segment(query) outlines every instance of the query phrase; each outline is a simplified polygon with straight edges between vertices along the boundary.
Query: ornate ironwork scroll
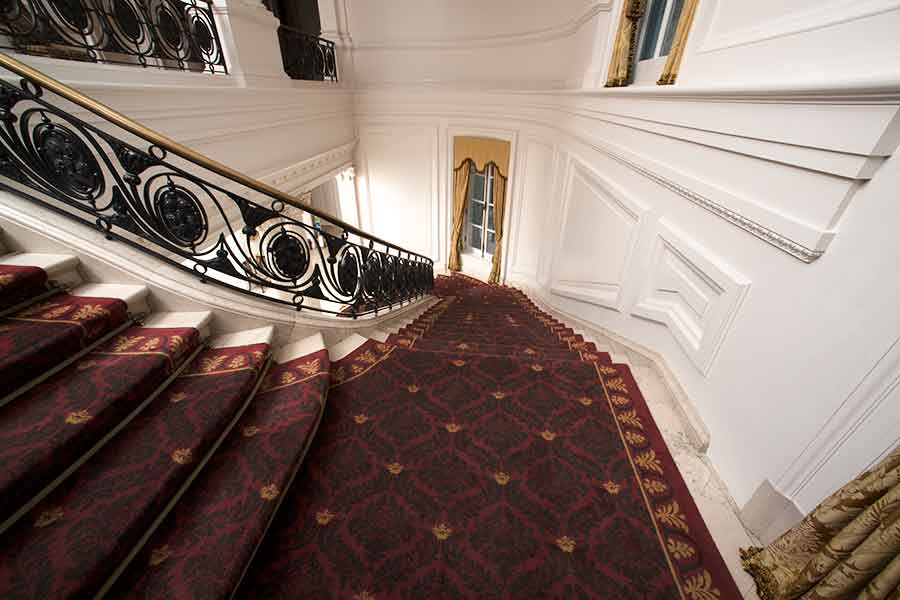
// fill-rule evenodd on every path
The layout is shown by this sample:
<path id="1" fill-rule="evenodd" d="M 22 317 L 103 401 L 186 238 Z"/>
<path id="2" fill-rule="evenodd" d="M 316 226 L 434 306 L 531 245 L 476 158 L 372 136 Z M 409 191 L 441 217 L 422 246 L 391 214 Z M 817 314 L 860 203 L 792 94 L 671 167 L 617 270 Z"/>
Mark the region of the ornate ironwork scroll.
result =
<path id="1" fill-rule="evenodd" d="M 102 130 L 65 111 L 59 98 L 36 80 L 0 81 L 0 186 L 102 230 L 108 238 L 124 242 L 199 277 L 203 282 L 213 282 L 266 300 L 314 311 L 356 317 L 389 309 L 429 293 L 433 286 L 433 261 L 377 238 L 335 219 L 316 214 L 324 223 L 315 221 L 308 210 L 279 196 L 262 194 L 263 184 L 256 184 L 254 189 L 222 168 L 213 173 L 199 160 L 187 160 L 183 152 L 178 156 L 134 133 L 116 127 L 112 121 Z"/>
<path id="2" fill-rule="evenodd" d="M 0 47 L 13 49 L 19 52 L 95 62 L 135 64 L 162 68 L 227 73 L 223 50 L 211 7 L 207 0 L 1 0 L 0 5 Z"/>
<path id="3" fill-rule="evenodd" d="M 281 24 L 278 32 L 285 72 L 293 79 L 320 81 L 338 81 L 337 65 L 334 42 L 308 34 L 296 29 Z"/>

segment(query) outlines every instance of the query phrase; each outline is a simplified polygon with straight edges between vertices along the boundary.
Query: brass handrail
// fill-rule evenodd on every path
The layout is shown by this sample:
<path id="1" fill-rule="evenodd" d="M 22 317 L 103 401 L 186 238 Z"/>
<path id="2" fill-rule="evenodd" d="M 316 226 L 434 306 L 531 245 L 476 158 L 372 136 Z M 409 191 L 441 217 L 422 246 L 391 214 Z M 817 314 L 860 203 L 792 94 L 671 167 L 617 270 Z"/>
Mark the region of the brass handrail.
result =
<path id="1" fill-rule="evenodd" d="M 398 251 L 430 260 L 424 256 L 377 237 L 322 211 L 301 204 L 292 196 L 270 185 L 253 178 L 214 160 L 155 131 L 127 117 L 98 101 L 25 64 L 5 53 L 0 52 L 0 66 L 24 78 L 38 82 L 41 86 L 107 120 L 133 134 L 182 158 L 256 191 L 265 194 L 338 226 L 344 230 Z"/>

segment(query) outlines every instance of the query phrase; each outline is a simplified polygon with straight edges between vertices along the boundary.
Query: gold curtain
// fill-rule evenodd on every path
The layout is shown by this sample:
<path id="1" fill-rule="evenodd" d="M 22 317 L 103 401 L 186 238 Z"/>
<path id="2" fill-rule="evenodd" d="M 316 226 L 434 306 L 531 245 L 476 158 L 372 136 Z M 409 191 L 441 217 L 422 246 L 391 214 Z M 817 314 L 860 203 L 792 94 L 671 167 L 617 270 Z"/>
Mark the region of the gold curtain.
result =
<path id="1" fill-rule="evenodd" d="M 896 450 L 873 469 L 865 472 L 822 503 L 799 524 L 764 549 L 752 548 L 741 551 L 744 568 L 754 576 L 761 600 L 895 600 L 900 598 L 900 482 L 900 450 Z"/>
<path id="2" fill-rule="evenodd" d="M 483 171 L 489 163 L 493 163 L 498 176 L 494 178 L 493 191 L 495 218 L 496 246 L 491 276 L 493 281 L 495 269 L 499 280 L 499 255 L 502 251 L 501 246 L 502 214 L 505 201 L 505 187 L 509 166 L 511 144 L 507 141 L 490 138 L 460 136 L 454 138 L 454 154 L 453 159 L 454 173 L 453 207 L 449 257 L 447 266 L 449 270 L 458 271 L 462 268 L 460 253 L 461 238 L 464 225 L 469 177 L 469 164 L 473 163 L 477 171 Z M 502 180 L 501 194 L 497 194 L 498 180 Z"/>
<path id="3" fill-rule="evenodd" d="M 629 85 L 632 80 L 636 51 L 639 23 L 644 13 L 647 0 L 623 0 L 623 4 L 611 57 L 606 87 L 620 87 Z"/>
<path id="4" fill-rule="evenodd" d="M 674 83 L 677 77 L 689 33 L 699 2 L 699 0 L 685 0 L 670 50 L 660 78 L 657 82 L 658 85 L 670 85 Z"/>
<path id="5" fill-rule="evenodd" d="M 506 178 L 497 173 L 493 179 L 492 192 L 494 203 L 495 250 L 493 254 L 492 263 L 492 267 L 489 279 L 489 283 L 500 283 L 500 273 L 502 249 L 503 229 L 503 224 L 505 209 Z"/>
<path id="6" fill-rule="evenodd" d="M 460 136 L 454 138 L 454 169 L 458 168 L 463 162 L 470 160 L 475 163 L 476 170 L 483 171 L 488 163 L 493 162 L 504 176 L 508 176 L 508 167 L 510 156 L 510 142 L 498 139 Z"/>
<path id="7" fill-rule="evenodd" d="M 452 271 L 461 271 L 460 246 L 460 242 L 465 214 L 469 175 L 470 171 L 468 161 L 455 169 L 454 176 L 453 203 L 453 215 L 449 257 L 448 260 L 448 269 Z"/>

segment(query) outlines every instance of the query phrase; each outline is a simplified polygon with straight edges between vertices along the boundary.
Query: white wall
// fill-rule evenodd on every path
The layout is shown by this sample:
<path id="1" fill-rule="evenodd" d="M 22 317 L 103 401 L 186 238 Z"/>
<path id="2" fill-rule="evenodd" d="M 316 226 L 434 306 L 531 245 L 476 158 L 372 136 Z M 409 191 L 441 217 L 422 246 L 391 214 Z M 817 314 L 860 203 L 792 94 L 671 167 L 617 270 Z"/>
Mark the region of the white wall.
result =
<path id="1" fill-rule="evenodd" d="M 493 0 L 489 2 L 470 0 L 451 2 L 444 0 L 343 0 L 349 20 L 357 85 L 365 87 L 371 86 L 421 84 L 511 89 L 516 88 L 576 87 L 596 62 L 592 45 L 595 30 L 606 30 L 611 2 L 607 0 Z"/>
<path id="2" fill-rule="evenodd" d="M 378 198 L 394 197 L 392 208 L 408 210 L 401 226 L 392 213 L 394 239 L 431 247 L 439 265 L 446 261 L 451 186 L 448 141 L 459 130 L 514 140 L 504 273 L 509 281 L 533 285 L 551 305 L 661 353 L 711 433 L 710 457 L 741 506 L 767 478 L 805 512 L 894 444 L 900 432 L 900 410 L 894 396 L 900 370 L 900 287 L 894 284 L 892 264 L 900 248 L 900 213 L 893 206 L 900 170 L 895 151 L 900 140 L 900 44 L 894 34 L 900 15 L 900 1 L 747 4 L 738 0 L 702 1 L 677 85 L 559 92 L 550 76 L 530 91 L 475 91 L 468 76 L 447 72 L 456 89 L 421 86 L 415 76 L 399 82 L 393 66 L 373 63 L 355 107 L 361 140 L 373 130 L 380 143 L 360 145 L 360 166 L 375 165 Z M 592 25 L 590 66 L 574 61 L 574 72 L 562 67 L 561 79 L 590 82 L 597 57 L 607 55 L 606 30 Z M 417 73 L 443 68 L 442 60 L 456 61 L 455 54 L 416 50 Z M 422 170 L 422 182 L 392 185 L 404 170 L 395 160 Z M 658 76 L 659 62 L 639 65 L 639 79 L 653 82 Z M 423 240 L 424 215 L 438 213 L 440 226 Z M 519 87 L 516 66 L 509 62 L 508 88 Z M 486 60 L 507 60 L 492 48 Z M 520 62 L 531 65 L 531 55 L 522 49 Z"/>

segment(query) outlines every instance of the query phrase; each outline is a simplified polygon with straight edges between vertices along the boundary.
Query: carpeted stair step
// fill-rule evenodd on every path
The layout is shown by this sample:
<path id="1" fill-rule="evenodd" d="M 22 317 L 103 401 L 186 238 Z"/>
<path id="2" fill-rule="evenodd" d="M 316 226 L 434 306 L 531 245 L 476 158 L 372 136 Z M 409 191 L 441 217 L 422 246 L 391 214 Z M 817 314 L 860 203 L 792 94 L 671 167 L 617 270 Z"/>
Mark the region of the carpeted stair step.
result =
<path id="1" fill-rule="evenodd" d="M 238 594 L 238 598 L 491 598 L 710 598 L 734 600 L 741 598 L 633 381 L 618 368 L 575 361 L 535 361 L 506 357 L 477 357 L 406 350 L 371 341 L 333 365 L 329 405 L 314 447 Z"/>
<path id="2" fill-rule="evenodd" d="M 128 323 L 129 316 L 147 311 L 146 298 L 148 291 L 145 286 L 89 284 L 79 286 L 67 294 L 59 294 L 0 320 L 0 406 L 8 401 L 8 395 L 58 367 Z"/>
<path id="3" fill-rule="evenodd" d="M 560 339 L 511 336 L 502 334 L 486 334 L 474 335 L 448 334 L 438 331 L 436 332 L 429 332 L 421 336 L 398 334 L 390 337 L 386 342 L 393 343 L 405 347 L 413 347 L 421 341 L 431 341 L 454 347 L 461 343 L 485 344 L 509 347 L 523 352 L 526 348 L 551 350 L 582 351 L 596 354 L 600 351 L 592 342 L 579 341 L 575 337 L 571 342 Z"/>
<path id="4" fill-rule="evenodd" d="M 0 464 L 6 465 L 0 474 L 0 531 L 5 530 L 84 462 L 145 407 L 164 387 L 199 347 L 202 330 L 206 330 L 210 312 L 193 313 L 163 313 L 151 316 L 143 325 L 129 328 L 0 409 Z"/>
<path id="5" fill-rule="evenodd" d="M 240 581 L 305 456 L 323 413 L 329 378 L 329 359 L 321 335 L 278 350 L 260 391 L 231 433 L 187 492 L 113 587 L 113 598 L 170 598 L 219 599 L 229 597 Z"/>
<path id="6" fill-rule="evenodd" d="M 600 362 L 606 364 L 612 364 L 610 353 L 599 351 L 589 351 L 594 345 L 587 343 L 584 350 L 574 350 L 563 348 L 536 345 L 530 346 L 524 343 L 504 344 L 485 342 L 461 341 L 449 341 L 437 339 L 423 338 L 413 340 L 391 336 L 384 343 L 415 350 L 448 353 L 461 353 L 479 355 L 508 356 L 517 356 L 523 359 L 527 358 L 549 360 L 570 360 L 577 359 Z M 405 339 L 410 343 L 399 343 Z"/>
<path id="7" fill-rule="evenodd" d="M 0 256 L 0 311 L 8 311 L 21 308 L 50 296 L 56 291 L 73 288 L 82 282 L 77 269 L 79 262 L 76 256 L 68 255 L 29 253 L 12 253 Z"/>
<path id="8" fill-rule="evenodd" d="M 171 507 L 249 404 L 267 360 L 273 328 L 266 328 L 221 336 L 210 341 L 209 348 L 201 352 L 181 374 L 108 444 L 43 500 L 0 539 L 0 597 L 94 597 L 138 545 Z M 86 551 L 82 531 L 103 532 L 91 537 L 90 548 Z"/>

